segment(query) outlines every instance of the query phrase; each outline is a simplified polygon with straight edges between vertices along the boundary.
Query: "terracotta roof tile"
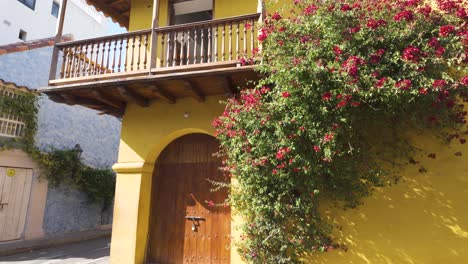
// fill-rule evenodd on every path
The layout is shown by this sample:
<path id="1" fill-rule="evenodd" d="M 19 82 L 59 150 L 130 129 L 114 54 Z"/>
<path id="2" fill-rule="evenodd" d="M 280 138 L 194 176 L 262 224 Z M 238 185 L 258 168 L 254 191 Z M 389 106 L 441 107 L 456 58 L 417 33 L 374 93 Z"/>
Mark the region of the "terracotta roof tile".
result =
<path id="1" fill-rule="evenodd" d="M 44 47 L 53 46 L 55 37 L 50 37 L 52 38 L 47 38 L 34 40 L 23 42 L 19 42 L 0 46 L 0 55 L 16 52 L 18 52 L 35 49 Z M 73 40 L 73 36 L 70 34 L 69 35 L 65 35 L 62 37 L 62 41 L 69 41 Z"/>
<path id="2" fill-rule="evenodd" d="M 40 94 L 36 91 L 29 88 L 25 86 L 19 86 L 12 82 L 7 82 L 2 79 L 0 79 L 0 89 L 6 87 L 4 88 L 9 88 L 22 91 L 25 92 L 35 94 L 37 95 Z"/>

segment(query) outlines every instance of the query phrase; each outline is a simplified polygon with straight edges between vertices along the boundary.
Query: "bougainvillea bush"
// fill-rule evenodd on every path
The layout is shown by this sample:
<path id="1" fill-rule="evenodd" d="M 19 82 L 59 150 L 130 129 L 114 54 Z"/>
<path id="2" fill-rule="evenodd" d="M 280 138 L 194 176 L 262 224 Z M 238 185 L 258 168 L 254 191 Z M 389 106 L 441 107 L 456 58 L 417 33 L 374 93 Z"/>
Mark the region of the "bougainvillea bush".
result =
<path id="1" fill-rule="evenodd" d="M 265 77 L 255 87 L 242 90 L 239 97 L 228 100 L 224 114 L 213 122 L 222 147 L 221 154 L 225 157 L 223 170 L 235 179 L 231 192 L 230 201 L 244 220 L 239 248 L 241 254 L 249 263 L 301 263 L 303 254 L 324 251 L 336 246 L 329 237 L 333 226 L 320 215 L 319 205 L 322 200 L 336 201 L 346 206 L 354 207 L 360 203 L 360 198 L 370 193 L 373 187 L 384 185 L 391 180 L 385 164 L 411 151 L 411 145 L 404 141 L 404 128 L 440 129 L 440 133 L 461 130 L 465 121 L 466 112 L 463 107 L 468 85 L 467 67 L 468 37 L 466 2 L 451 0 L 433 1 L 430 5 L 420 0 L 396 1 L 374 0 L 352 1 L 295 0 L 287 10 L 270 13 L 259 30 L 258 40 L 262 43 L 262 65 L 258 68 Z M 463 131 L 450 136 L 465 144 Z"/>

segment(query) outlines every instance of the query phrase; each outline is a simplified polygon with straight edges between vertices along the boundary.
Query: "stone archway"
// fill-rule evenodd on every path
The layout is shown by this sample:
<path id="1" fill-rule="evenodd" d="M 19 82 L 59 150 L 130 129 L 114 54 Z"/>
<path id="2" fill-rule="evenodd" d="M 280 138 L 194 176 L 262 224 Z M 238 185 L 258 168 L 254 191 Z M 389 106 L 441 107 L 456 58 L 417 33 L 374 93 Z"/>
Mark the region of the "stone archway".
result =
<path id="1" fill-rule="evenodd" d="M 220 160 L 212 154 L 218 151 L 218 141 L 211 136 L 204 134 L 189 134 L 176 139 L 165 148 L 160 155 L 155 165 L 152 184 L 151 209 L 149 222 L 148 263 L 168 264 L 189 263 L 230 263 L 230 248 L 231 214 L 229 207 L 213 206 L 210 201 L 216 204 L 222 204 L 227 197 L 227 190 L 211 192 L 212 186 L 207 179 L 218 181 L 226 180 L 219 169 Z"/>

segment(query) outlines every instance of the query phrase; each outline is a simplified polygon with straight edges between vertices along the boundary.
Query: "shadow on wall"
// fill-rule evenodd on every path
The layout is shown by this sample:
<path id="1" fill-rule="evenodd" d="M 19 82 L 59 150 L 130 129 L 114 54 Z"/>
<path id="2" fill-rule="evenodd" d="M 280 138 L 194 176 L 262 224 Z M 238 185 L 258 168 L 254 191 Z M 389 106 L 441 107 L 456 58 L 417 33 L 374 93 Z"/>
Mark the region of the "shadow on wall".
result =
<path id="1" fill-rule="evenodd" d="M 448 147 L 440 143 L 440 139 L 433 137 L 419 135 L 412 140 L 415 145 L 430 153 L 436 153 L 436 159 L 429 158 L 426 154 L 414 158 L 420 163 L 408 165 L 401 170 L 402 177 L 399 183 L 394 186 L 376 189 L 372 197 L 364 198 L 363 205 L 354 210 L 350 209 L 345 211 L 339 208 L 330 207 L 325 210 L 325 215 L 330 218 L 336 219 L 335 223 L 338 227 L 333 234 L 337 242 L 347 246 L 348 251 L 338 249 L 308 258 L 310 264 L 325 263 L 344 263 L 348 264 L 377 263 L 399 264 L 412 263 L 432 264 L 449 263 L 468 263 L 468 162 L 466 161 L 468 153 L 468 146 L 455 141 Z M 419 171 L 422 166 L 427 172 Z M 460 151 L 463 155 L 455 154 Z"/>

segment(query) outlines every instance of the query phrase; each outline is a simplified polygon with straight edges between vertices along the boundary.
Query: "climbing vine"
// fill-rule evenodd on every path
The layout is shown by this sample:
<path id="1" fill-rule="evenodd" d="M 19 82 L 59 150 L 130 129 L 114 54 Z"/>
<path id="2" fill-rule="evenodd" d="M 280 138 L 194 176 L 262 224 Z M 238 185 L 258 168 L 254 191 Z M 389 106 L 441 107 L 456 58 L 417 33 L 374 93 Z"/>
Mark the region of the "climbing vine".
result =
<path id="1" fill-rule="evenodd" d="M 333 221 L 322 217 L 319 207 L 324 200 L 333 201 L 352 207 L 359 205 L 362 197 L 370 194 L 373 188 L 397 181 L 396 160 L 409 160 L 416 149 L 408 143 L 405 133 L 408 129 L 430 131 L 444 138 L 458 138 L 460 145 L 465 143 L 463 127 L 467 113 L 463 104 L 468 98 L 467 54 L 468 50 L 467 1 L 437 0 L 432 6 L 421 0 L 394 1 L 380 0 L 346 1 L 294 0 L 287 12 L 272 12 L 264 22 L 258 38 L 262 43 L 263 63 L 259 70 L 265 76 L 255 88 L 241 90 L 240 98 L 228 100 L 224 113 L 213 122 L 222 149 L 220 153 L 225 158 L 223 170 L 237 181 L 231 188 L 230 202 L 244 219 L 241 239 L 238 246 L 240 254 L 250 263 L 302 263 L 304 254 L 342 246 L 334 243 L 330 237 Z"/>
<path id="2" fill-rule="evenodd" d="M 10 96 L 0 93 L 0 113 L 9 113 L 13 114 L 26 125 L 21 136 L 9 141 L 3 142 L 3 149 L 19 147 L 31 155 L 31 157 L 39 163 L 42 169 L 42 173 L 41 177 L 46 178 L 51 187 L 58 187 L 61 183 L 66 183 L 85 193 L 91 202 L 103 202 L 103 208 L 106 209 L 113 201 L 115 185 L 115 175 L 110 169 L 98 169 L 85 165 L 76 155 L 73 149 L 65 150 L 51 149 L 47 151 L 40 150 L 35 144 L 35 138 L 37 130 L 37 117 L 38 111 L 37 94 L 33 93 L 28 93 L 19 91 L 18 95 Z"/>

